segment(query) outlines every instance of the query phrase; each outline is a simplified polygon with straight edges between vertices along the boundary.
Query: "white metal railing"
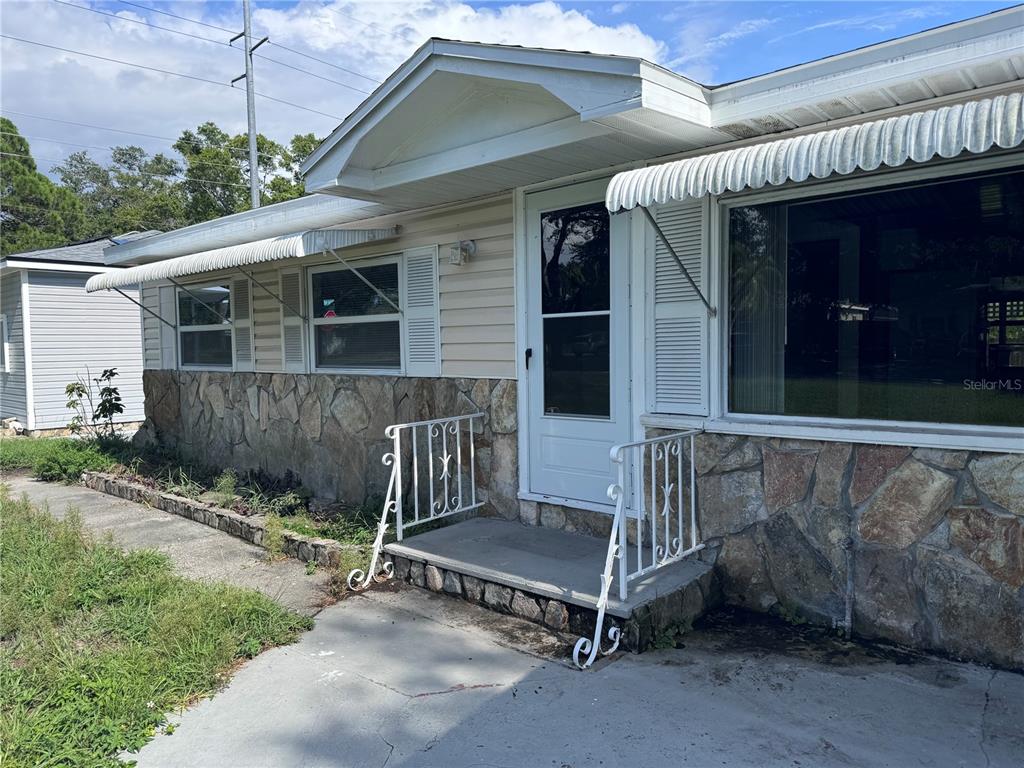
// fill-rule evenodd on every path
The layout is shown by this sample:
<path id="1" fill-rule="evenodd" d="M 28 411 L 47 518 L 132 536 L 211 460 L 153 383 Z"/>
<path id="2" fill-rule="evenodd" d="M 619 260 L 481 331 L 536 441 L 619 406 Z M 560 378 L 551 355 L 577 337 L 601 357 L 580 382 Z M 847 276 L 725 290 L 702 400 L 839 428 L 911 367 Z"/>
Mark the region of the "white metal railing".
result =
<path id="1" fill-rule="evenodd" d="M 613 446 L 610 452 L 611 460 L 617 467 L 617 482 L 609 486 L 608 496 L 615 504 L 615 513 L 596 606 L 598 611 L 594 637 L 580 637 L 573 651 L 573 662 L 581 669 L 590 666 L 598 654 L 607 655 L 617 650 L 621 633 L 620 627 L 610 626 L 607 635 L 611 647 L 601 649 L 604 620 L 613 581 L 617 578 L 619 599 L 625 601 L 628 597 L 630 582 L 643 578 L 655 570 L 678 561 L 704 548 L 698 541 L 695 454 L 695 437 L 701 430 L 690 430 Z M 689 448 L 688 459 L 684 448 L 686 442 Z"/>
<path id="2" fill-rule="evenodd" d="M 483 505 L 477 496 L 475 435 L 482 426 L 483 412 L 469 415 L 434 419 L 388 426 L 384 435 L 393 442 L 391 450 L 382 457 L 383 464 L 391 468 L 387 491 L 375 539 L 371 561 L 366 571 L 355 569 L 348 576 L 349 589 L 362 590 L 374 581 L 383 582 L 392 576 L 393 569 L 390 563 L 381 563 L 381 556 L 390 516 L 394 513 L 396 538 L 401 541 L 407 529 L 449 516 L 473 510 Z"/>

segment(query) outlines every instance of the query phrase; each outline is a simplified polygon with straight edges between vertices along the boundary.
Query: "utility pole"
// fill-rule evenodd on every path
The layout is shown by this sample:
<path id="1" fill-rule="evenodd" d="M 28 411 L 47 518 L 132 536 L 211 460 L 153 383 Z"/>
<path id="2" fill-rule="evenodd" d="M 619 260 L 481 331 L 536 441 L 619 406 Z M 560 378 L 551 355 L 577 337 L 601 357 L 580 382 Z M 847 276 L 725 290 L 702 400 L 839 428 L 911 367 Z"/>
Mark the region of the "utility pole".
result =
<path id="1" fill-rule="evenodd" d="M 243 32 L 231 39 L 231 43 L 240 38 L 244 38 L 244 55 L 245 73 L 231 81 L 232 85 L 240 79 L 245 79 L 246 83 L 248 134 L 248 153 L 249 157 L 251 204 L 253 209 L 260 207 L 258 160 L 254 80 L 252 55 L 255 50 L 270 38 L 265 37 L 253 46 L 252 41 L 250 0 L 242 0 L 243 10 Z"/>

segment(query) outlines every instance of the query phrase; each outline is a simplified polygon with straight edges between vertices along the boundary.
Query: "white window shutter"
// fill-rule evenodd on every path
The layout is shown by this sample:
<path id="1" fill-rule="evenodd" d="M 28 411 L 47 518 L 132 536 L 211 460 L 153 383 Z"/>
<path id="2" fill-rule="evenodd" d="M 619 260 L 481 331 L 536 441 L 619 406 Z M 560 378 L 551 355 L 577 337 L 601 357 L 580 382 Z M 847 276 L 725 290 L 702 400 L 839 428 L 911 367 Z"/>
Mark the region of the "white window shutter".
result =
<path id="1" fill-rule="evenodd" d="M 234 341 L 234 370 L 239 371 L 254 371 L 254 351 L 252 321 L 251 294 L 251 283 L 246 277 L 231 280 L 231 293 L 233 337 Z"/>
<path id="2" fill-rule="evenodd" d="M 653 313 L 651 333 L 654 360 L 651 398 L 654 412 L 661 413 L 704 416 L 708 414 L 709 376 L 709 323 L 706 308 L 659 236 L 650 228 L 647 235 L 653 242 Z M 660 206 L 653 212 L 658 224 L 701 291 L 708 296 L 708 211 L 704 201 L 688 201 Z"/>
<path id="3" fill-rule="evenodd" d="M 282 269 L 279 273 L 279 295 L 283 303 L 280 309 L 281 315 L 281 344 L 282 366 L 284 371 L 298 373 L 305 372 L 305 352 L 306 338 L 303 317 L 303 286 L 301 269 Z"/>
<path id="4" fill-rule="evenodd" d="M 166 370 L 175 369 L 177 365 L 177 357 L 178 339 L 176 327 L 178 322 L 177 311 L 176 289 L 172 286 L 162 286 L 158 289 L 158 299 L 156 311 L 161 317 L 169 322 L 171 326 L 154 318 L 158 328 L 160 347 L 160 368 Z"/>
<path id="5" fill-rule="evenodd" d="M 438 294 L 438 252 L 436 246 L 408 250 L 404 254 L 405 284 L 405 298 L 404 309 L 406 344 L 406 371 L 409 376 L 431 377 L 440 375 L 440 346 Z"/>

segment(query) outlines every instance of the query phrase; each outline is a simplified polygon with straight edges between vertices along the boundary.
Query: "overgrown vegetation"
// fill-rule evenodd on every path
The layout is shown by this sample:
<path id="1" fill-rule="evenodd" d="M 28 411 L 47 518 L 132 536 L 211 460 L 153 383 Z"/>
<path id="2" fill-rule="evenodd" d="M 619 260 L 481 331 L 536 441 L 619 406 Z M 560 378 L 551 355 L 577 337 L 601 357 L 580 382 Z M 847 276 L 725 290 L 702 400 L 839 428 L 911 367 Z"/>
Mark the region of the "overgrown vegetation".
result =
<path id="1" fill-rule="evenodd" d="M 223 683 L 238 659 L 250 657 L 271 646 L 292 641 L 311 621 L 285 610 L 261 594 L 226 585 L 192 582 L 173 574 L 167 556 L 151 551 L 123 552 L 108 542 L 92 540 L 73 513 L 59 521 L 23 500 L 14 500 L 0 485 L 0 582 L 0 764 L 15 766 L 117 766 L 116 753 L 139 748 L 165 721 L 165 713 L 210 693 Z"/>
<path id="2" fill-rule="evenodd" d="M 5 438 L 0 441 L 0 470 L 31 469 L 34 476 L 44 480 L 64 482 L 76 482 L 84 471 L 104 471 L 110 469 L 122 458 L 123 440 L 100 441 L 62 438 Z"/>
<path id="3" fill-rule="evenodd" d="M 75 380 L 66 385 L 65 392 L 67 399 L 66 407 L 75 413 L 68 426 L 72 434 L 81 434 L 93 439 L 111 439 L 117 437 L 117 430 L 113 419 L 125 411 L 118 387 L 113 385 L 113 379 L 118 376 L 116 367 L 103 370 L 100 376 L 91 378 L 87 367 L 85 377 L 79 376 Z"/>

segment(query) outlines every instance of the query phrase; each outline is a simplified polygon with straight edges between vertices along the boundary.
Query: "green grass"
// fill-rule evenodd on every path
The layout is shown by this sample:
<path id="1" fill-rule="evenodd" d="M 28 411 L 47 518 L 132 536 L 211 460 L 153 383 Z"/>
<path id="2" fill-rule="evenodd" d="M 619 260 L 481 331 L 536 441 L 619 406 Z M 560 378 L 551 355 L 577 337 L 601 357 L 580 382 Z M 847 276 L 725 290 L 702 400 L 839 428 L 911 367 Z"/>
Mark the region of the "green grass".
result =
<path id="1" fill-rule="evenodd" d="M 83 471 L 103 471 L 109 469 L 120 460 L 121 444 L 112 442 L 104 445 L 91 440 L 63 438 L 30 438 L 19 437 L 0 439 L 0 470 L 31 469 L 35 476 L 43 480 L 76 483 Z"/>
<path id="2" fill-rule="evenodd" d="M 118 751 L 138 749 L 165 721 L 165 714 L 219 688 L 238 661 L 271 646 L 293 641 L 312 622 L 284 609 L 258 593 L 226 585 L 193 582 L 174 575 L 167 557 L 152 551 L 124 552 L 108 542 L 92 540 L 73 513 L 61 522 L 23 500 L 11 499 L 5 486 L 0 486 L 0 727 L 0 763 L 6 766 L 115 766 Z"/>

